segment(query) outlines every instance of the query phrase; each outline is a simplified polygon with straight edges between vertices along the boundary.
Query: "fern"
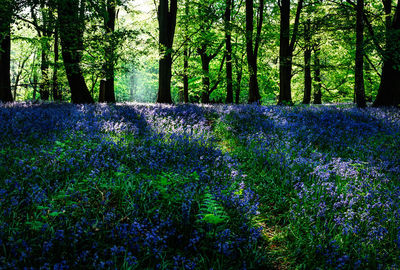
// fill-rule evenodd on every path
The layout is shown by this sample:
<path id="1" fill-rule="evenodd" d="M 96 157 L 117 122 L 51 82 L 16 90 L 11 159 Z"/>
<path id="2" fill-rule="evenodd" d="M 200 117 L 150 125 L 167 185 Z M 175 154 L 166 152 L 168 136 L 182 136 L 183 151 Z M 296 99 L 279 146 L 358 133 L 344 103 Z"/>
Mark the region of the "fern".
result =
<path id="1" fill-rule="evenodd" d="M 200 204 L 200 212 L 199 217 L 200 221 L 216 225 L 226 222 L 229 218 L 223 207 L 218 203 L 208 189 L 207 189 Z"/>

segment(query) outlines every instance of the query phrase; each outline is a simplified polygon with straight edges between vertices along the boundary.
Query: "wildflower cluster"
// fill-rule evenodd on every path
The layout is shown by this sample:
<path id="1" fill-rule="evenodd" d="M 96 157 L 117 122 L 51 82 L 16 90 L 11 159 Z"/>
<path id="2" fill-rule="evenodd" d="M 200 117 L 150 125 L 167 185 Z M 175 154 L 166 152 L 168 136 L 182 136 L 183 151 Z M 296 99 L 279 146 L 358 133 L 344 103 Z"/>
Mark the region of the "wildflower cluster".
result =
<path id="1" fill-rule="evenodd" d="M 249 188 L 242 188 L 238 179 L 232 176 L 237 170 L 237 161 L 228 154 L 219 150 L 213 137 L 211 124 L 216 115 L 212 108 L 193 106 L 104 105 L 36 104 L 22 103 L 0 105 L 0 269 L 13 269 L 26 267 L 30 269 L 72 269 L 76 268 L 107 269 L 144 269 L 187 269 L 210 268 L 218 269 L 262 267 L 265 261 L 260 251 L 261 232 L 252 221 L 257 214 L 257 195 Z"/>
<path id="2" fill-rule="evenodd" d="M 400 113 L 395 109 L 375 109 L 371 108 L 364 110 L 342 107 L 262 107 L 243 106 L 222 108 L 220 132 L 222 138 L 230 140 L 232 144 L 238 146 L 235 151 L 243 172 L 248 174 L 249 182 L 258 194 L 263 194 L 260 201 L 262 205 L 261 211 L 276 217 L 273 221 L 281 224 L 287 230 L 286 245 L 294 264 L 301 264 L 309 268 L 364 269 L 387 268 L 397 268 L 400 261 L 399 243 L 400 227 L 399 211 L 400 203 L 400 186 L 398 182 L 400 178 Z"/>

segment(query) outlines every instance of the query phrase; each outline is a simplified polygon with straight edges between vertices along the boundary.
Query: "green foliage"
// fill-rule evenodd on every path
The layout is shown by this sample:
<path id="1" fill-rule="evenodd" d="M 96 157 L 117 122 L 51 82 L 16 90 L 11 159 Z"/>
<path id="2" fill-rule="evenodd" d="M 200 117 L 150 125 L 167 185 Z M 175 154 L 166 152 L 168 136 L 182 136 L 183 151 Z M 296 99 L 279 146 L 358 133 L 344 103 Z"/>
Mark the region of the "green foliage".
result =
<path id="1" fill-rule="evenodd" d="M 200 203 L 199 209 L 200 207 L 199 221 L 215 225 L 228 222 L 229 217 L 228 217 L 226 212 L 225 212 L 223 207 L 214 198 L 212 194 L 211 195 L 207 189 L 203 195 L 203 199 Z"/>

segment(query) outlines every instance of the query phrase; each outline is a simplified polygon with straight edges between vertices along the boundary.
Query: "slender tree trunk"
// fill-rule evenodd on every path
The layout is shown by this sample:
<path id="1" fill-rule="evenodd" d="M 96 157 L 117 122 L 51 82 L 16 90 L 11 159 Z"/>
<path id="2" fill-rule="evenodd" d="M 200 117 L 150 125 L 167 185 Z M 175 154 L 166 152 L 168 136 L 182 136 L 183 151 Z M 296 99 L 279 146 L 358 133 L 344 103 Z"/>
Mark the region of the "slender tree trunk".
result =
<path id="1" fill-rule="evenodd" d="M 226 102 L 227 104 L 232 103 L 233 103 L 233 89 L 232 68 L 232 45 L 231 38 L 232 40 L 231 31 L 231 14 L 232 0 L 226 0 L 225 15 L 225 32 L 226 54 L 226 65 L 227 87 L 227 91 Z"/>
<path id="2" fill-rule="evenodd" d="M 106 81 L 107 80 L 103 79 L 100 81 L 99 96 L 98 101 L 99 103 L 103 103 L 107 101 L 105 101 L 106 83 Z"/>
<path id="3" fill-rule="evenodd" d="M 41 55 L 41 68 L 40 66 L 41 72 L 41 76 L 40 91 L 39 89 L 40 94 L 40 98 L 45 101 L 48 101 L 50 96 L 49 89 L 49 81 L 48 70 L 49 72 L 48 54 L 49 46 L 48 41 L 48 37 L 44 35 L 44 38 L 42 42 Z"/>
<path id="4" fill-rule="evenodd" d="M 304 76 L 305 74 L 304 81 L 304 91 L 303 104 L 310 104 L 311 100 L 312 85 L 311 68 L 311 55 L 312 51 L 311 44 L 311 34 L 310 30 L 311 22 L 309 18 L 305 23 L 304 26 L 304 36 L 305 42 L 304 61 L 305 69 Z"/>
<path id="5" fill-rule="evenodd" d="M 203 74 L 202 79 L 203 89 L 201 97 L 201 103 L 206 104 L 210 103 L 210 77 L 209 68 L 211 60 L 209 56 L 206 53 L 206 48 L 207 47 L 203 46 L 200 53 L 202 65 L 202 72 Z"/>
<path id="6" fill-rule="evenodd" d="M 264 4 L 263 0 L 260 0 L 259 4 L 259 15 L 257 27 L 257 33 L 256 35 L 254 49 L 253 48 L 254 13 L 253 6 L 253 0 L 246 0 L 246 46 L 247 58 L 249 73 L 249 98 L 248 103 L 259 103 L 261 99 L 258 86 L 257 73 L 257 57 L 261 31 L 263 19 L 263 8 Z"/>
<path id="7" fill-rule="evenodd" d="M 320 59 L 319 57 L 320 49 L 318 48 L 314 50 L 314 79 L 315 83 L 314 88 L 315 89 L 314 94 L 314 104 L 322 104 L 322 100 L 321 81 L 321 76 L 320 63 Z"/>
<path id="8" fill-rule="evenodd" d="M 171 80 L 172 74 L 171 70 L 172 66 L 172 57 L 173 43 L 175 31 L 176 22 L 177 6 L 177 0 L 161 0 L 158 9 L 159 35 L 159 40 L 161 53 L 161 57 L 159 61 L 159 86 L 157 98 L 157 103 L 172 103 L 171 92 Z"/>
<path id="9" fill-rule="evenodd" d="M 400 49 L 400 0 L 398 1 L 394 16 L 390 16 L 392 7 L 392 1 L 384 0 L 386 24 L 386 43 L 383 61 L 382 73 L 380 86 L 378 90 L 378 94 L 373 104 L 374 107 L 387 106 L 398 106 L 400 103 L 400 69 L 398 68 L 400 65 L 400 58 L 397 53 Z"/>
<path id="10" fill-rule="evenodd" d="M 52 35 L 50 30 L 51 28 L 51 23 L 49 19 L 49 15 L 46 10 L 46 4 L 44 1 L 40 1 L 40 5 L 42 18 L 43 23 L 42 23 L 41 56 L 41 68 L 40 66 L 41 71 L 40 94 L 40 98 L 45 101 L 48 101 L 50 96 L 49 70 L 49 65 L 48 54 L 50 50 L 50 46 L 49 41 Z"/>
<path id="11" fill-rule="evenodd" d="M 11 48 L 11 40 L 10 36 L 11 32 L 11 4 L 8 0 L 4 3 L 0 4 L 0 41 L 1 45 L 0 50 L 0 101 L 5 102 L 12 102 L 13 100 L 11 86 L 10 74 Z"/>
<path id="12" fill-rule="evenodd" d="M 83 9 L 79 5 L 79 0 L 58 0 L 58 11 L 60 30 L 60 36 L 62 48 L 62 54 L 67 77 L 71 91 L 71 98 L 73 103 L 94 103 L 93 97 L 91 96 L 84 79 L 82 71 L 80 66 L 81 56 L 83 49 L 83 31 L 84 24 L 82 14 L 78 14 Z"/>
<path id="13" fill-rule="evenodd" d="M 33 77 L 33 100 L 36 101 L 37 90 L 38 82 L 38 75 L 36 71 L 37 70 L 34 70 Z"/>
<path id="14" fill-rule="evenodd" d="M 366 108 L 365 91 L 364 83 L 363 62 L 363 57 L 364 53 L 363 44 L 363 37 L 364 25 L 363 21 L 364 5 L 364 0 L 357 0 L 356 11 L 356 45 L 355 68 L 355 88 L 354 92 L 357 106 L 361 108 Z"/>
<path id="15" fill-rule="evenodd" d="M 293 31 L 292 35 L 290 35 L 290 0 L 282 0 L 280 7 L 281 18 L 280 27 L 280 92 L 278 104 L 292 104 L 291 89 L 292 67 L 292 63 L 293 53 L 295 45 L 297 38 L 297 33 L 300 19 L 300 15 L 303 5 L 303 0 L 299 0 L 298 2 Z"/>
<path id="16" fill-rule="evenodd" d="M 281 18 L 280 23 L 280 60 L 279 64 L 280 68 L 280 87 L 279 104 L 290 103 L 292 102 L 291 93 L 291 78 L 292 56 L 290 50 L 289 44 L 290 40 L 290 0 L 281 0 L 280 15 Z"/>
<path id="17" fill-rule="evenodd" d="M 53 100 L 56 101 L 60 101 L 62 100 L 62 96 L 59 88 L 58 81 L 58 71 L 59 51 L 59 43 L 58 30 L 56 29 L 54 36 L 54 66 L 52 82 L 52 86 Z"/>
<path id="18" fill-rule="evenodd" d="M 188 44 L 189 40 L 189 31 L 188 27 L 189 21 L 189 0 L 186 0 L 185 3 L 185 40 L 183 56 L 184 56 L 184 64 L 183 85 L 183 97 L 184 103 L 188 103 L 189 101 L 189 48 Z"/>
<path id="19" fill-rule="evenodd" d="M 114 76 L 115 48 L 113 36 L 115 30 L 116 12 L 116 4 L 114 0 L 107 0 L 106 13 L 104 19 L 104 23 L 106 35 L 107 45 L 105 51 L 105 58 L 106 60 L 104 68 L 106 81 L 105 84 L 105 102 L 114 103 L 116 102 L 114 84 Z"/>
<path id="20" fill-rule="evenodd" d="M 189 69 L 188 54 L 188 50 L 187 45 L 185 45 L 184 52 L 184 66 L 183 85 L 183 95 L 184 103 L 188 103 L 189 101 L 189 79 L 188 75 Z"/>
<path id="21" fill-rule="evenodd" d="M 242 68 L 241 68 L 239 69 L 238 69 L 237 73 L 236 88 L 235 103 L 238 104 L 240 103 L 240 93 L 241 89 L 242 73 Z"/>

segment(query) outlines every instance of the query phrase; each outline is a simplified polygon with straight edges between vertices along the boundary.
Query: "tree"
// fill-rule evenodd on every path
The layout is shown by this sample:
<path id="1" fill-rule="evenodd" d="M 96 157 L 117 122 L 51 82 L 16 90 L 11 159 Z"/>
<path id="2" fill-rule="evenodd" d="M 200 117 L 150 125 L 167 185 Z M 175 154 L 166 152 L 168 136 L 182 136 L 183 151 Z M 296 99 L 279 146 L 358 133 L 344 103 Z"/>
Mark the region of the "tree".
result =
<path id="1" fill-rule="evenodd" d="M 392 0 L 382 0 L 385 13 L 385 35 L 386 33 L 385 47 L 383 50 L 383 61 L 381 81 L 377 96 L 372 106 L 380 107 L 378 106 L 396 106 L 400 104 L 400 52 L 400 0 L 396 4 L 394 15 L 392 11 Z"/>
<path id="2" fill-rule="evenodd" d="M 177 0 L 160 0 L 158 10 L 159 34 L 159 44 L 161 57 L 159 61 L 159 86 L 157 98 L 157 103 L 172 103 L 171 92 L 171 80 L 172 74 L 171 70 L 172 66 L 172 58 L 173 44 L 176 24 L 177 6 Z"/>
<path id="3" fill-rule="evenodd" d="M 310 104 L 311 100 L 312 85 L 311 68 L 311 56 L 312 52 L 311 35 L 311 23 L 310 19 L 306 19 L 308 20 L 304 23 L 304 39 L 305 43 L 304 56 L 304 87 L 304 91 L 303 104 Z"/>
<path id="4" fill-rule="evenodd" d="M 264 0 L 259 0 L 259 4 L 257 16 L 256 36 L 255 37 L 254 47 L 253 48 L 254 15 L 253 4 L 253 0 L 246 0 L 246 45 L 247 59 L 250 79 L 249 80 L 249 96 L 248 103 L 259 103 L 261 99 L 258 86 L 257 71 L 257 62 L 258 52 L 260 41 L 263 19 Z"/>
<path id="5" fill-rule="evenodd" d="M 189 45 L 188 47 L 189 39 L 189 31 L 188 27 L 189 23 L 189 0 L 185 0 L 185 21 L 184 19 L 185 26 L 185 36 L 184 51 L 183 55 L 184 59 L 183 82 L 183 92 L 184 102 L 187 103 L 189 102 Z"/>
<path id="6" fill-rule="evenodd" d="M 56 101 L 61 101 L 62 99 L 62 93 L 60 90 L 58 83 L 58 74 L 59 62 L 58 64 L 59 58 L 59 37 L 58 26 L 56 26 L 56 29 L 54 35 L 54 66 L 53 73 L 52 86 L 53 100 Z"/>
<path id="7" fill-rule="evenodd" d="M 314 94 L 314 99 L 313 103 L 316 104 L 322 104 L 322 100 L 321 83 L 322 82 L 321 77 L 321 73 L 320 54 L 320 50 L 318 42 L 315 46 L 314 51 L 314 79 L 315 83 L 314 88 L 315 89 Z"/>
<path id="8" fill-rule="evenodd" d="M 80 65 L 82 56 L 83 46 L 84 19 L 85 5 L 85 1 L 73 0 L 58 0 L 58 16 L 60 28 L 60 36 L 62 48 L 62 55 L 67 77 L 71 92 L 71 98 L 73 103 L 94 103 L 93 97 L 91 96 L 84 79 Z"/>
<path id="9" fill-rule="evenodd" d="M 281 17 L 280 24 L 280 55 L 279 59 L 280 73 L 280 92 L 278 104 L 292 104 L 291 89 L 292 65 L 293 54 L 297 37 L 298 27 L 299 23 L 300 15 L 303 5 L 303 0 L 299 0 L 296 13 L 293 32 L 290 37 L 290 0 L 280 0 L 280 13 Z"/>
<path id="10" fill-rule="evenodd" d="M 197 50 L 201 58 L 202 68 L 203 74 L 202 78 L 203 86 L 203 90 L 201 96 L 201 103 L 206 104 L 210 103 L 210 96 L 213 91 L 217 89 L 218 86 L 221 81 L 221 74 L 223 67 L 223 66 L 225 59 L 225 54 L 224 56 L 221 62 L 221 63 L 216 81 L 215 81 L 213 86 L 211 86 L 210 69 L 210 63 L 219 53 L 223 45 L 222 41 L 219 47 L 212 53 L 207 53 L 208 45 L 204 44 Z"/>
<path id="11" fill-rule="evenodd" d="M 115 0 L 106 0 L 106 5 L 104 11 L 104 25 L 106 38 L 105 59 L 104 67 L 105 79 L 104 97 L 104 101 L 114 103 L 116 102 L 115 96 L 114 83 L 114 73 L 115 51 L 115 41 L 113 35 L 115 30 L 116 12 L 116 6 L 117 4 Z"/>
<path id="12" fill-rule="evenodd" d="M 355 67 L 355 84 L 354 88 L 356 103 L 358 107 L 362 108 L 366 107 L 364 80 L 363 65 L 364 51 L 363 46 L 364 48 L 364 32 L 363 34 L 364 28 L 363 16 L 364 10 L 364 0 L 357 0 L 356 11 L 356 44 Z"/>
<path id="13" fill-rule="evenodd" d="M 233 103 L 233 88 L 232 67 L 232 43 L 231 22 L 231 12 L 233 4 L 233 0 L 226 0 L 225 5 L 225 13 L 224 18 L 225 22 L 225 30 L 226 62 L 226 67 L 227 85 L 226 102 L 227 104 L 232 103 Z"/>
<path id="14" fill-rule="evenodd" d="M 0 6 L 0 41 L 1 45 L 0 50 L 0 101 L 5 102 L 12 102 L 13 100 L 11 88 L 10 73 L 10 67 L 11 45 L 11 25 L 13 9 L 11 0 L 3 0 Z"/>

